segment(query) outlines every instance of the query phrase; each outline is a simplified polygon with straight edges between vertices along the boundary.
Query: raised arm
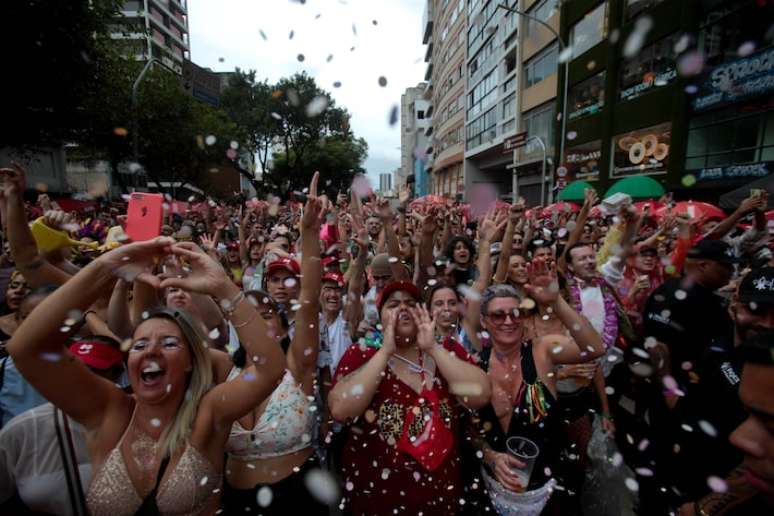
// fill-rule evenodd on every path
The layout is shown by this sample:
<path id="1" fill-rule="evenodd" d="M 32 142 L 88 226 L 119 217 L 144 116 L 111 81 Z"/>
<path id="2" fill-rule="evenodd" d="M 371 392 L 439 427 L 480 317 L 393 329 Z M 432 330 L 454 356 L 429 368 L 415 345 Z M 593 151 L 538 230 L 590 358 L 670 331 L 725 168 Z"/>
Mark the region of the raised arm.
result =
<path id="1" fill-rule="evenodd" d="M 385 318 L 382 322 L 384 327 L 384 333 L 381 347 L 368 361 L 357 370 L 338 380 L 331 390 L 328 396 L 328 404 L 332 417 L 336 420 L 341 422 L 363 415 L 370 404 L 382 380 L 389 361 L 396 350 L 394 330 L 396 319 L 396 315 L 393 310 L 385 310 Z M 338 368 L 342 367 L 341 361 Z M 352 347 L 348 353 L 352 353 Z"/>
<path id="2" fill-rule="evenodd" d="M 319 348 L 319 304 L 322 276 L 322 267 L 320 261 L 320 244 L 319 238 L 320 228 L 325 216 L 324 201 L 317 196 L 317 188 L 320 172 L 315 172 L 309 188 L 309 193 L 301 221 L 301 245 L 302 249 L 301 278 L 299 299 L 300 307 L 296 313 L 296 329 L 288 355 L 288 366 L 298 382 L 308 382 L 309 388 L 316 368 Z"/>
<path id="3" fill-rule="evenodd" d="M 33 288 L 53 284 L 63 284 L 72 277 L 43 259 L 39 255 L 38 248 L 27 221 L 23 197 L 25 186 L 25 170 L 19 165 L 14 163 L 12 168 L 0 169 L 0 174 L 5 178 L 5 193 L 7 216 L 7 236 L 12 256 L 18 270 L 22 272 L 29 285 Z"/>
<path id="4" fill-rule="evenodd" d="M 704 239 L 721 239 L 733 229 L 737 224 L 739 220 L 756 209 L 761 201 L 762 197 L 755 196 L 748 196 L 733 213 L 724 219 L 711 231 L 703 236 Z"/>
<path id="5" fill-rule="evenodd" d="M 588 188 L 584 190 L 584 203 L 575 222 L 575 226 L 569 235 L 567 243 L 557 261 L 557 268 L 563 275 L 566 271 L 567 259 L 567 252 L 572 246 L 579 242 L 582 236 L 590 211 L 598 201 L 596 191 L 592 188 Z"/>
<path id="6" fill-rule="evenodd" d="M 130 338 L 132 334 L 132 323 L 130 315 L 128 298 L 129 286 L 128 282 L 119 278 L 114 287 L 108 304 L 107 317 L 108 317 L 107 324 L 109 329 L 121 340 Z"/>
<path id="7" fill-rule="evenodd" d="M 512 252 L 513 236 L 517 226 L 523 221 L 524 205 L 524 198 L 519 198 L 510 206 L 508 221 L 505 231 L 499 258 L 494 278 L 494 283 L 502 284 L 506 282 L 508 276 L 509 264 Z"/>
<path id="8" fill-rule="evenodd" d="M 233 381 L 219 384 L 210 391 L 202 401 L 200 410 L 209 411 L 216 425 L 229 426 L 235 420 L 259 405 L 273 391 L 285 368 L 285 356 L 275 339 L 267 338 L 268 326 L 255 308 L 247 300 L 239 288 L 229 279 L 221 265 L 213 260 L 194 243 L 178 243 L 170 248 L 171 252 L 188 260 L 190 272 L 187 276 L 163 279 L 161 288 L 175 287 L 217 298 L 227 318 L 232 322 L 251 365 L 245 367 L 238 378 Z"/>
<path id="9" fill-rule="evenodd" d="M 410 312 L 418 328 L 417 343 L 420 350 L 428 353 L 434 360 L 440 372 L 449 385 L 451 393 L 456 395 L 458 401 L 467 407 L 475 410 L 483 407 L 489 402 L 491 395 L 491 384 L 485 371 L 473 364 L 462 360 L 453 353 L 436 343 L 435 336 L 435 324 L 425 306 L 419 305 Z"/>
<path id="10" fill-rule="evenodd" d="M 122 274 L 122 269 L 129 267 L 141 274 L 148 274 L 155 258 L 166 252 L 174 240 L 165 238 L 158 238 L 152 241 L 130 244 L 105 254 L 90 264 L 69 281 L 45 299 L 26 319 L 15 333 L 7 348 L 20 372 L 42 395 L 77 421 L 91 429 L 98 427 L 112 407 L 125 401 L 125 396 L 113 383 L 90 372 L 84 364 L 73 356 L 65 346 L 69 334 L 61 331 L 62 324 L 73 310 L 85 311 L 112 285 L 114 274 Z M 88 393 L 88 396 L 72 396 L 73 392 Z"/>
<path id="11" fill-rule="evenodd" d="M 537 259 L 531 262 L 529 268 L 530 281 L 525 287 L 532 299 L 542 306 L 550 306 L 561 322 L 570 332 L 571 339 L 563 335 L 549 335 L 542 337 L 538 340 L 541 349 L 555 365 L 562 364 L 586 362 L 602 355 L 605 351 L 604 344 L 600 336 L 594 329 L 586 318 L 573 309 L 559 294 L 559 287 L 555 267 L 543 259 Z"/>
<path id="12" fill-rule="evenodd" d="M 397 258 L 400 256 L 399 242 L 393 227 L 394 215 L 387 199 L 379 198 L 376 203 L 377 213 L 382 223 L 383 231 L 389 256 L 397 259 L 390 261 L 390 267 L 393 277 L 396 281 L 405 280 L 409 280 L 408 273 Z"/>

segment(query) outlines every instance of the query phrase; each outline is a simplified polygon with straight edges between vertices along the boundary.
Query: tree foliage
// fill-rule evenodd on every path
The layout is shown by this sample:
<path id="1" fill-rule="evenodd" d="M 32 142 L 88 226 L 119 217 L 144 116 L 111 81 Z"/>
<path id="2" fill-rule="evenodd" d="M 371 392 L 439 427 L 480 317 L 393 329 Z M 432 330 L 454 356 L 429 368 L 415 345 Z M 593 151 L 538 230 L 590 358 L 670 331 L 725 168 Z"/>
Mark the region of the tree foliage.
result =
<path id="1" fill-rule="evenodd" d="M 334 183 L 348 183 L 357 171 L 362 171 L 362 163 L 367 154 L 367 146 L 364 140 L 355 138 L 349 128 L 349 115 L 345 109 L 338 107 L 329 93 L 318 87 L 314 79 L 304 73 L 281 79 L 275 84 L 256 80 L 256 72 L 237 70 L 222 97 L 222 106 L 235 122 L 253 154 L 257 157 L 264 179 L 258 189 L 273 191 L 283 195 L 292 190 L 301 188 L 308 183 L 314 171 L 319 170 Z"/>

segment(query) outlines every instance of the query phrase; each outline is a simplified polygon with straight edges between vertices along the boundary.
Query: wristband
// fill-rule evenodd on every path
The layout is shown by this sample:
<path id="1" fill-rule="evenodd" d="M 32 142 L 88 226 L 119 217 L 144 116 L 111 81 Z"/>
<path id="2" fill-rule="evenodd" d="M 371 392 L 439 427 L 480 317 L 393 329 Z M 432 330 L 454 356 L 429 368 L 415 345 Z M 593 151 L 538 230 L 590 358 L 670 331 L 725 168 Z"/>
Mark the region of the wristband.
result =
<path id="1" fill-rule="evenodd" d="M 243 291 L 240 290 L 238 294 L 234 298 L 230 300 L 223 300 L 219 303 L 222 310 L 227 317 L 231 317 L 235 310 L 238 304 L 245 299 L 245 295 Z"/>

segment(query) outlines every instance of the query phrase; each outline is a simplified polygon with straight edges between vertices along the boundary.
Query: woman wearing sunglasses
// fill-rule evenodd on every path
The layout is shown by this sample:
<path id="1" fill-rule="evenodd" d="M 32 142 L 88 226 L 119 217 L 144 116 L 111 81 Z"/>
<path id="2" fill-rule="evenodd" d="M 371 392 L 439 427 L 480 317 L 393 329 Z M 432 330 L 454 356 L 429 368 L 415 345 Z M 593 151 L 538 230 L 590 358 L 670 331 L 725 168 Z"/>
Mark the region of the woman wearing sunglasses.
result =
<path id="1" fill-rule="evenodd" d="M 484 373 L 469 361 L 468 355 L 460 345 L 450 340 L 438 345 L 435 336 L 435 325 L 426 309 L 420 305 L 419 291 L 414 284 L 407 282 L 392 282 L 385 287 L 377 301 L 383 332 L 375 332 L 362 342 L 351 346 L 340 361 L 328 400 L 331 413 L 338 422 L 350 421 L 341 458 L 345 502 L 355 515 L 392 515 L 398 506 L 405 514 L 457 514 L 461 506 L 459 500 L 463 497 L 459 431 L 460 404 L 474 410 L 489 402 L 490 384 Z"/>
<path id="2" fill-rule="evenodd" d="M 212 514 L 218 508 L 226 443 L 233 422 L 263 402 L 274 388 L 286 365 L 281 348 L 265 337 L 267 325 L 217 263 L 191 243 L 175 244 L 171 238 L 128 244 L 98 258 L 59 288 L 29 315 L 7 346 L 23 376 L 45 397 L 92 433 L 91 459 L 94 472 L 86 499 L 91 515 L 176 514 Z M 118 277 L 131 273 L 140 281 L 147 281 L 157 288 L 175 287 L 216 297 L 254 361 L 235 380 L 212 387 L 212 367 L 204 336 L 197 330 L 198 326 L 185 312 L 173 309 L 149 310 L 133 332 L 126 365 L 133 394 L 127 394 L 113 383 L 92 373 L 65 348 L 72 313 L 87 310 Z M 189 276 L 161 279 L 146 272 L 164 256 L 170 253 L 186 259 L 190 268 Z"/>
<path id="3" fill-rule="evenodd" d="M 526 304 L 513 287 L 506 285 L 493 285 L 484 292 L 481 302 L 482 327 L 489 333 L 491 345 L 481 353 L 479 365 L 488 375 L 492 383 L 492 400 L 480 412 L 470 432 L 483 466 L 483 474 L 490 489 L 490 496 L 505 493 L 499 498 L 518 499 L 514 494 L 529 491 L 530 504 L 546 504 L 551 492 L 550 471 L 557 471 L 560 444 L 563 439 L 553 407 L 557 395 L 555 370 L 559 365 L 586 362 L 602 355 L 604 347 L 601 339 L 586 319 L 573 310 L 559 294 L 555 268 L 538 259 L 531 266 L 530 282 L 525 287 L 535 302 L 549 308 L 569 331 L 569 336 L 562 334 L 545 334 L 531 337 L 522 317 Z M 507 439 L 514 436 L 528 438 L 538 445 L 539 453 L 528 485 L 521 484 L 512 469 L 524 468 L 524 464 L 508 453 L 506 446 Z"/>

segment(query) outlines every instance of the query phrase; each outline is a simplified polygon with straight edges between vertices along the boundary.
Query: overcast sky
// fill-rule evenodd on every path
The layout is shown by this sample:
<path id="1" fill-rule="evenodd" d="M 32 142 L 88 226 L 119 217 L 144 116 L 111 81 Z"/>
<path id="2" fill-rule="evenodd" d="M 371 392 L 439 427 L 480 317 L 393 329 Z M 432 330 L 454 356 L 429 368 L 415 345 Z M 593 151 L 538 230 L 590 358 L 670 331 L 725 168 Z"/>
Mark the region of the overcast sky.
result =
<path id="1" fill-rule="evenodd" d="M 389 127 L 389 113 L 393 105 L 400 103 L 400 96 L 407 87 L 415 85 L 423 79 L 425 67 L 421 35 L 424 0 L 308 0 L 304 3 L 288 0 L 188 0 L 191 58 L 197 64 L 218 71 L 230 71 L 236 67 L 256 70 L 259 78 L 271 81 L 304 70 L 316 79 L 319 86 L 331 92 L 338 105 L 347 108 L 352 116 L 351 125 L 356 135 L 365 138 L 369 146 L 369 157 L 364 165 L 375 182 L 379 173 L 394 171 L 400 164 L 400 124 Z M 379 85 L 381 75 L 387 79 L 386 88 Z M 333 88 L 336 81 L 341 81 L 341 88 Z M 298 55 L 303 53 L 304 61 L 299 63 Z M 331 62 L 325 61 L 332 54 Z"/>

